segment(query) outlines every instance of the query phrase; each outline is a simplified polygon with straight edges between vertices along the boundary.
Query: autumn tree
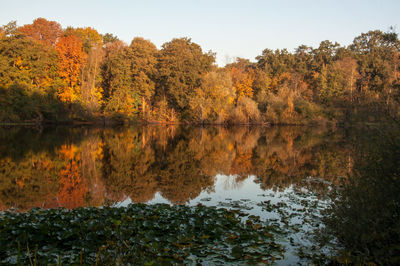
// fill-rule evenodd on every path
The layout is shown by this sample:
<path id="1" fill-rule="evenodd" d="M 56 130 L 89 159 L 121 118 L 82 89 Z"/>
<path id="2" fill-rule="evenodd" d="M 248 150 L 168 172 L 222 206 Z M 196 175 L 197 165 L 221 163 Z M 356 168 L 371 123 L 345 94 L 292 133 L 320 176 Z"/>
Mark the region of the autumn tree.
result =
<path id="1" fill-rule="evenodd" d="M 247 59 L 240 58 L 236 58 L 235 62 L 232 63 L 225 66 L 225 69 L 229 71 L 231 75 L 232 82 L 237 98 L 244 96 L 252 98 L 254 94 L 253 85 L 256 75 L 254 64 Z M 257 84 L 260 85 L 262 84 Z"/>
<path id="2" fill-rule="evenodd" d="M 191 115 L 196 121 L 203 122 L 207 121 L 212 122 L 222 123 L 226 121 L 230 111 L 233 107 L 235 98 L 236 98 L 230 75 L 225 71 L 220 71 L 216 72 L 210 72 L 201 79 L 201 86 L 195 89 L 195 92 L 189 100 Z"/>
<path id="3" fill-rule="evenodd" d="M 229 71 L 232 81 L 233 88 L 235 93 L 235 107 L 231 111 L 229 117 L 229 123 L 243 123 L 256 122 L 260 121 L 260 113 L 258 109 L 258 104 L 253 100 L 254 94 L 254 87 L 257 87 L 257 93 L 261 95 L 261 91 L 265 91 L 267 86 L 270 82 L 268 75 L 256 70 L 256 65 L 252 63 L 247 59 L 237 58 L 235 62 L 225 66 L 225 69 Z M 257 76 L 257 81 L 255 84 L 256 78 Z"/>
<path id="4" fill-rule="evenodd" d="M 265 72 L 269 80 L 268 90 L 271 91 L 277 92 L 283 81 L 288 74 L 289 73 L 294 71 L 295 63 L 295 58 L 293 54 L 289 53 L 286 49 L 278 50 L 273 51 L 269 49 L 265 49 L 262 53 L 262 55 L 256 57 L 257 61 L 257 68 Z"/>
<path id="5" fill-rule="evenodd" d="M 253 89 L 252 87 L 255 76 L 254 70 L 250 69 L 246 70 L 248 71 L 241 70 L 235 67 L 234 66 L 231 70 L 231 75 L 234 89 L 236 94 L 238 98 L 244 96 L 249 97 L 253 97 Z"/>
<path id="6" fill-rule="evenodd" d="M 90 27 L 80 28 L 76 28 L 68 27 L 65 31 L 64 35 L 69 36 L 75 36 L 80 39 L 82 48 L 84 52 L 84 59 L 81 66 L 80 79 L 81 86 L 80 91 L 82 103 L 89 114 L 100 111 L 100 107 L 102 106 L 102 94 L 100 68 L 104 54 L 102 46 L 103 44 L 103 36 L 94 29 Z"/>
<path id="7" fill-rule="evenodd" d="M 102 105 L 102 101 L 101 74 L 100 68 L 104 53 L 102 46 L 103 44 L 103 36 L 94 29 L 90 27 L 84 27 L 74 28 L 70 27 L 65 30 L 65 35 L 76 35 L 81 41 L 83 50 L 86 55 L 81 67 L 80 90 L 82 104 L 87 114 L 92 115 L 97 112 L 99 112 Z"/>
<path id="8" fill-rule="evenodd" d="M 238 99 L 235 107 L 232 111 L 229 118 L 229 122 L 233 124 L 252 123 L 257 123 L 261 122 L 261 118 L 257 103 L 250 98 L 246 97 L 247 96 L 243 96 L 239 98 Z"/>
<path id="9" fill-rule="evenodd" d="M 59 75 L 63 78 L 65 85 L 60 89 L 58 93 L 60 98 L 63 102 L 71 103 L 80 99 L 81 91 L 81 81 L 80 77 L 82 66 L 86 59 L 86 55 L 82 48 L 82 40 L 77 36 L 73 34 L 70 35 L 62 36 L 57 43 L 56 48 L 57 53 L 59 58 Z"/>
<path id="10" fill-rule="evenodd" d="M 27 24 L 23 26 L 18 28 L 18 31 L 28 37 L 41 42 L 48 46 L 55 47 L 56 43 L 62 34 L 62 29 L 60 24 L 54 21 L 49 21 L 43 18 L 38 18 L 34 20 L 32 24 Z"/>

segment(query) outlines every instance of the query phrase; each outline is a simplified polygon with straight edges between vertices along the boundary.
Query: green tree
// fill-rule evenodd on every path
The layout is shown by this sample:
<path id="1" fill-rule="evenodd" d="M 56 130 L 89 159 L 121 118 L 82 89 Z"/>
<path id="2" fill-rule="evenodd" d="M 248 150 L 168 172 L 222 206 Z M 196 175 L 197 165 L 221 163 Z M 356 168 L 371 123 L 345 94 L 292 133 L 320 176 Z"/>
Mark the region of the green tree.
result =
<path id="1" fill-rule="evenodd" d="M 302 45 L 295 49 L 294 58 L 295 56 L 294 69 L 294 70 L 300 74 L 305 77 L 309 77 L 310 75 L 310 71 L 313 60 L 313 56 L 312 51 L 313 51 L 312 47 L 306 46 L 307 45 Z"/>
<path id="2" fill-rule="evenodd" d="M 355 86 L 358 76 L 357 66 L 357 61 L 349 57 L 337 61 L 327 66 L 322 68 L 321 73 L 319 77 L 319 95 L 322 101 L 326 103 L 332 100 L 341 98 L 344 101 L 343 97 L 346 96 L 348 101 L 352 101 L 354 97 L 355 93 Z"/>
<path id="3" fill-rule="evenodd" d="M 294 56 L 285 49 L 273 51 L 269 49 L 264 49 L 261 55 L 256 57 L 257 63 L 258 68 L 263 70 L 268 73 L 271 78 L 276 77 L 285 72 L 289 72 L 293 69 L 294 63 Z"/>
<path id="4" fill-rule="evenodd" d="M 364 33 L 354 39 L 353 44 L 349 47 L 355 54 L 358 61 L 360 77 L 357 82 L 358 89 L 362 92 L 369 90 L 373 91 L 385 97 L 387 106 L 396 93 L 394 90 L 399 79 L 393 78 L 399 67 L 397 58 L 398 58 L 400 50 L 400 42 L 396 33 L 392 32 L 385 33 L 381 31 L 377 30 Z"/>
<path id="5" fill-rule="evenodd" d="M 313 50 L 313 57 L 312 69 L 317 72 L 319 72 L 325 67 L 329 64 L 333 62 L 337 53 L 337 51 L 340 46 L 337 42 L 333 43 L 327 40 L 325 40 L 320 43 L 319 47 Z"/>
<path id="6" fill-rule="evenodd" d="M 167 97 L 169 104 L 179 112 L 182 113 L 189 109 L 189 100 L 195 92 L 196 88 L 200 87 L 202 76 L 213 68 L 213 64 L 215 60 L 215 56 L 212 52 L 204 53 L 199 45 L 194 43 L 188 38 L 179 38 L 163 44 L 158 60 L 158 66 L 159 74 L 158 85 L 159 89 L 158 94 L 161 97 Z"/>
<path id="7" fill-rule="evenodd" d="M 114 36 L 114 35 L 110 33 L 105 33 L 107 34 L 102 35 L 103 40 L 103 44 L 111 43 L 119 40 L 117 36 Z"/>
<path id="8" fill-rule="evenodd" d="M 138 111 L 140 103 L 139 95 L 135 89 L 132 82 L 132 74 L 128 52 L 128 47 L 122 41 L 117 41 L 115 42 L 109 43 L 105 49 L 105 54 L 104 61 L 102 65 L 102 75 L 103 79 L 102 83 L 104 103 L 103 106 L 104 112 L 108 115 L 121 115 L 127 117 L 133 117 Z"/>
<path id="9" fill-rule="evenodd" d="M 135 37 L 132 41 L 129 47 L 128 52 L 129 59 L 131 68 L 132 80 L 133 86 L 141 98 L 142 113 L 142 117 L 147 118 L 148 107 L 151 107 L 151 100 L 155 93 L 155 80 L 157 72 L 155 67 L 157 63 L 157 55 L 158 51 L 155 45 L 148 40 L 146 40 L 140 37 Z"/>
<path id="10" fill-rule="evenodd" d="M 54 49 L 32 40 L 15 37 L 7 37 L 0 40 L 0 88 L 1 92 L 0 109 L 0 120 L 15 122 L 21 120 L 27 120 L 36 118 L 42 121 L 43 119 L 57 116 L 58 112 L 62 113 L 59 103 L 56 98 L 56 92 L 60 85 L 60 78 L 58 74 L 58 64 L 57 55 Z"/>
<path id="11" fill-rule="evenodd" d="M 0 39 L 0 74 L 0 86 L 6 87 L 14 83 L 17 83 L 26 85 L 30 88 L 35 88 L 42 91 L 46 91 L 50 85 L 51 86 L 58 76 L 57 71 L 57 56 L 54 49 L 45 46 L 31 40 L 12 37 Z"/>

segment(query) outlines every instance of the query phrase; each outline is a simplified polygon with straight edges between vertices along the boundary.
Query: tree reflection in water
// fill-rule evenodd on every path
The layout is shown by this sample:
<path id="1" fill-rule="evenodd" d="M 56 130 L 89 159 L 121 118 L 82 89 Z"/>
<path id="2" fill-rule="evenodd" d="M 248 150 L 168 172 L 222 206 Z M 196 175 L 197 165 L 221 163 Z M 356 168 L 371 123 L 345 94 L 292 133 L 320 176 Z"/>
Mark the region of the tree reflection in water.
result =
<path id="1" fill-rule="evenodd" d="M 400 264 L 400 240 L 400 188 L 399 171 L 400 164 L 399 129 L 388 128 L 349 131 L 302 127 L 274 127 L 270 128 L 252 127 L 206 127 L 192 128 L 172 126 L 145 126 L 147 127 L 97 128 L 45 128 L 41 133 L 29 128 L 0 129 L 0 209 L 5 210 L 12 207 L 23 212 L 34 207 L 50 208 L 112 205 L 126 200 L 143 203 L 153 201 L 155 196 L 174 204 L 182 204 L 201 201 L 200 197 L 206 194 L 216 198 L 209 203 L 218 202 L 216 193 L 222 193 L 220 183 L 217 190 L 217 182 L 223 181 L 226 190 L 235 190 L 244 198 L 251 197 L 249 187 L 275 192 L 288 190 L 301 192 L 305 189 L 320 197 L 332 196 L 332 204 L 324 213 L 325 229 L 317 236 L 335 237 L 334 248 L 342 247 L 342 252 L 336 258 L 338 262 Z M 275 205 L 261 203 L 259 209 L 271 208 Z M 310 176 L 319 182 L 305 182 Z M 226 179 L 216 180 L 224 174 Z M 329 242 L 321 241 L 322 246 Z"/>
<path id="2" fill-rule="evenodd" d="M 149 202 L 157 192 L 173 204 L 183 204 L 195 198 L 203 191 L 213 191 L 216 174 L 233 175 L 238 184 L 250 175 L 256 175 L 255 182 L 259 183 L 262 189 L 284 189 L 291 185 L 302 187 L 308 185 L 302 181 L 309 176 L 318 177 L 333 183 L 338 183 L 341 177 L 346 176 L 352 164 L 352 153 L 341 133 L 333 133 L 329 130 L 297 127 L 276 127 L 271 128 L 245 127 L 228 128 L 220 127 L 190 128 L 171 126 L 149 126 L 145 127 L 111 129 L 87 128 L 49 128 L 40 133 L 30 128 L 0 130 L 2 150 L 0 154 L 0 205 L 2 209 L 14 207 L 22 211 L 35 207 L 58 207 L 99 206 L 121 201 L 129 198 L 134 202 Z M 313 185 L 312 189 L 320 193 L 326 193 L 326 185 L 322 182 Z"/>
<path id="3" fill-rule="evenodd" d="M 334 201 L 330 208 L 325 213 L 324 220 L 327 226 L 325 234 L 334 235 L 344 248 L 336 260 L 342 263 L 369 264 L 400 265 L 400 145 L 400 132 L 399 127 L 387 127 L 371 128 L 357 133 L 358 139 L 354 142 L 357 152 L 355 158 L 354 173 L 350 179 L 343 184 L 343 189 L 338 191 L 338 195 L 333 195 Z"/>

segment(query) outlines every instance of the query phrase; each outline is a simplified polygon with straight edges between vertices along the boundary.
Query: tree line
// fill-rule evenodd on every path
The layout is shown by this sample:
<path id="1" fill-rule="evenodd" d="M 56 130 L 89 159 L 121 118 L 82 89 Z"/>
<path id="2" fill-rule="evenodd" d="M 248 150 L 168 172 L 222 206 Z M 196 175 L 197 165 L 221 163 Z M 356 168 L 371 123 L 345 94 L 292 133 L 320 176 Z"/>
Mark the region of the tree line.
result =
<path id="1" fill-rule="evenodd" d="M 392 30 L 385 32 L 378 30 L 363 33 L 355 38 L 352 44 L 344 46 L 324 40 L 316 49 L 302 44 L 292 53 L 285 49 L 271 50 L 266 48 L 253 62 L 239 57 L 232 63 L 220 68 L 215 63 L 215 53 L 206 52 L 189 38 L 176 38 L 163 44 L 159 50 L 151 41 L 136 36 L 129 45 L 110 33 L 102 34 L 90 27 L 77 28 L 69 27 L 63 29 L 59 23 L 39 17 L 30 24 L 19 26 L 14 21 L 0 27 L 0 122 L 26 122 L 117 121 L 207 123 L 262 123 L 285 124 L 336 123 L 380 120 L 382 112 L 397 118 L 400 86 L 400 42 L 397 34 Z"/>

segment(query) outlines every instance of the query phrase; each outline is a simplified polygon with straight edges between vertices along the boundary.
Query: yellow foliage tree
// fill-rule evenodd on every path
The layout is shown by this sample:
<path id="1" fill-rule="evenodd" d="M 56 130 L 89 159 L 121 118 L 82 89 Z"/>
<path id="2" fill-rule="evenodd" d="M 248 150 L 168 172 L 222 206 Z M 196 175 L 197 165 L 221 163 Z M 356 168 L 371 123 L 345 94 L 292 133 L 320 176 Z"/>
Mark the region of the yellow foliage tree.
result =
<path id="1" fill-rule="evenodd" d="M 253 97 L 253 87 L 252 89 L 253 82 L 255 78 L 255 74 L 254 70 L 250 69 L 246 71 L 240 69 L 235 67 L 232 67 L 231 71 L 231 75 L 234 89 L 236 94 L 238 98 L 242 96 L 251 97 L 249 98 Z"/>

